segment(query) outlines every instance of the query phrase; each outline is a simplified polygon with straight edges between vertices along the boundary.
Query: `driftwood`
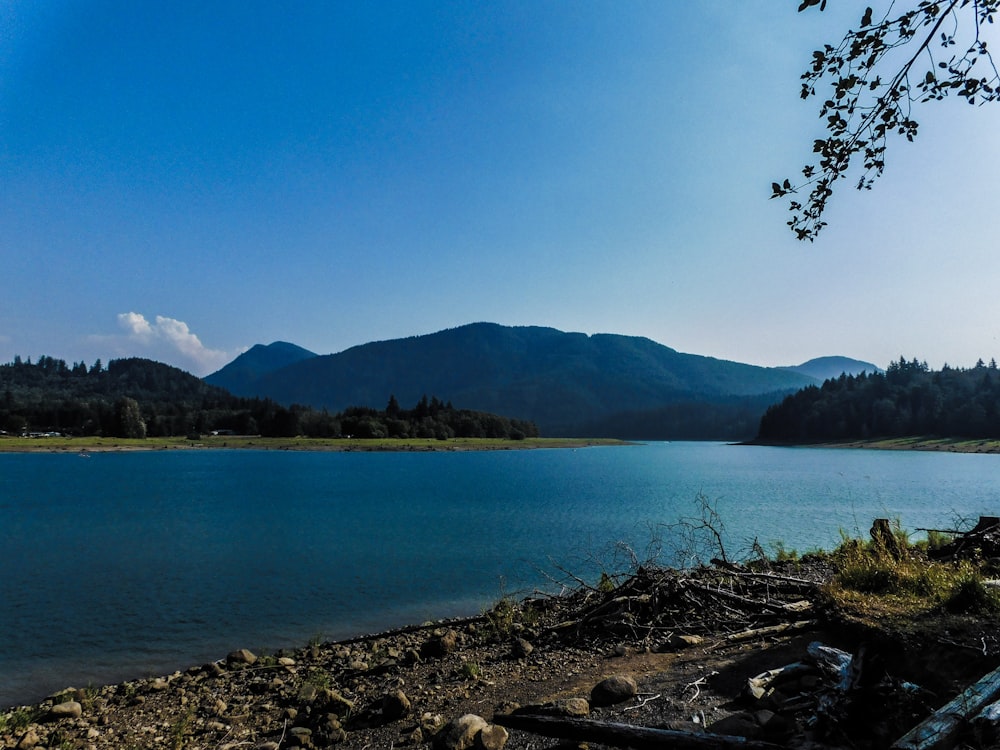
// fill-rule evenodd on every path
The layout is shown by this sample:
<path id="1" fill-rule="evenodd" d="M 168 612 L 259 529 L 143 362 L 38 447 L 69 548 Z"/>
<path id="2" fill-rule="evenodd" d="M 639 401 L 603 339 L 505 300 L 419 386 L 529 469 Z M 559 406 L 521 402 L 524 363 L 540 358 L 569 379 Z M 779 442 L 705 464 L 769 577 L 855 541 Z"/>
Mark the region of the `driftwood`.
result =
<path id="1" fill-rule="evenodd" d="M 626 724 L 603 722 L 592 720 L 537 716 L 518 714 L 496 714 L 493 719 L 495 724 L 548 737 L 639 750 L 663 750 L 668 747 L 677 750 L 778 750 L 781 746 L 766 742 L 735 736 L 651 728 Z"/>
<path id="2" fill-rule="evenodd" d="M 782 623 L 776 625 L 742 631 L 730 634 L 721 639 L 723 644 L 735 642 L 740 642 L 757 638 L 766 637 L 802 630 L 817 626 L 819 621 L 813 619 Z"/>
<path id="3" fill-rule="evenodd" d="M 892 750 L 939 750 L 951 746 L 957 735 L 964 730 L 974 717 L 988 705 L 1000 698 L 1000 667 L 985 676 L 951 701 L 934 712 L 930 717 L 910 731 L 892 745 Z"/>
<path id="4" fill-rule="evenodd" d="M 756 600 L 745 597 L 726 590 L 703 585 L 690 581 L 685 584 L 689 588 L 696 589 L 704 593 L 734 602 L 754 609 L 754 607 L 771 611 L 786 611 L 786 605 L 782 603 L 775 603 L 765 600 Z"/>

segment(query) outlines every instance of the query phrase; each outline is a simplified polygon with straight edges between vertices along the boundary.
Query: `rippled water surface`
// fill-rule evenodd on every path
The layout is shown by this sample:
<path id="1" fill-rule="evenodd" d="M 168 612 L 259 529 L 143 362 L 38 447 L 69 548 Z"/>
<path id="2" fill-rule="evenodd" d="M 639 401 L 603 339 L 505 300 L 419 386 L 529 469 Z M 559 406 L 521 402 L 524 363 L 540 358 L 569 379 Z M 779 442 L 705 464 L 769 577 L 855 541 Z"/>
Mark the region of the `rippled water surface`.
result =
<path id="1" fill-rule="evenodd" d="M 949 526 L 957 513 L 969 517 L 1000 512 L 1000 456 L 905 452 L 739 447 L 705 443 L 661 443 L 629 447 L 458 453 L 325 453 L 249 451 L 171 451 L 95 454 L 87 460 L 72 454 L 0 454 L 0 706 L 36 699 L 56 689 L 160 674 L 223 656 L 233 648 L 270 649 L 302 645 L 313 636 L 341 637 L 426 619 L 477 612 L 500 595 L 547 585 L 556 565 L 583 570 L 613 542 L 623 539 L 641 552 L 659 532 L 655 526 L 693 513 L 699 493 L 718 503 L 734 551 L 755 538 L 801 549 L 836 544 L 840 529 L 866 531 L 874 516 L 899 517 L 906 528 Z"/>

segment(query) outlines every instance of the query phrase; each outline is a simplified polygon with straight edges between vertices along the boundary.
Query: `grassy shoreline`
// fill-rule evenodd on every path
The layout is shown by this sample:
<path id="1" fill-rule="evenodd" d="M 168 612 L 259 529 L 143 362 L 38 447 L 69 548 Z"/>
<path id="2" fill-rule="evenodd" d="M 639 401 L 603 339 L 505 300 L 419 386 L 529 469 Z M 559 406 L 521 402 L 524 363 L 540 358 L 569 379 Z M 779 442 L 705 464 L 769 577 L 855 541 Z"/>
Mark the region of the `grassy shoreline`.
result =
<path id="1" fill-rule="evenodd" d="M 0 452 L 90 453 L 165 450 L 200 450 L 223 449 L 384 452 L 476 451 L 537 449 L 548 448 L 571 448 L 630 445 L 626 441 L 611 439 L 557 438 L 531 438 L 516 440 L 483 438 L 421 439 L 377 439 L 267 438 L 256 436 L 205 436 L 195 440 L 179 437 L 166 437 L 135 439 L 92 437 L 46 437 L 42 438 L 0 437 Z"/>
<path id="2" fill-rule="evenodd" d="M 1000 454 L 1000 439 L 973 439 L 957 437 L 949 438 L 912 436 L 896 438 L 881 438 L 862 440 L 848 440 L 801 443 L 753 440 L 741 444 L 781 447 L 870 449 L 875 450 L 906 450 L 967 453 Z"/>

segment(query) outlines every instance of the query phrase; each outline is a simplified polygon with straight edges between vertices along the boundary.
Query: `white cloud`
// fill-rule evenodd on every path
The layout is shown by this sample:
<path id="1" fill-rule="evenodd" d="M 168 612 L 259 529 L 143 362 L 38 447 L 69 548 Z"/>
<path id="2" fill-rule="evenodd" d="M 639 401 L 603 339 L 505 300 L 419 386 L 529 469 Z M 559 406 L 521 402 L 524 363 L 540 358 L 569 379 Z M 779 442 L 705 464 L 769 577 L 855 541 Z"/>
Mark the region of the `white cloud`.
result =
<path id="1" fill-rule="evenodd" d="M 119 325 L 129 331 L 130 335 L 134 336 L 138 338 L 148 339 L 153 336 L 153 329 L 143 315 L 133 312 L 118 314 Z"/>
<path id="2" fill-rule="evenodd" d="M 117 316 L 119 326 L 124 330 L 123 336 L 99 337 L 112 344 L 119 353 L 146 357 L 186 369 L 200 376 L 217 370 L 233 358 L 231 353 L 206 347 L 185 322 L 158 314 L 152 323 L 141 313 L 131 311 Z"/>

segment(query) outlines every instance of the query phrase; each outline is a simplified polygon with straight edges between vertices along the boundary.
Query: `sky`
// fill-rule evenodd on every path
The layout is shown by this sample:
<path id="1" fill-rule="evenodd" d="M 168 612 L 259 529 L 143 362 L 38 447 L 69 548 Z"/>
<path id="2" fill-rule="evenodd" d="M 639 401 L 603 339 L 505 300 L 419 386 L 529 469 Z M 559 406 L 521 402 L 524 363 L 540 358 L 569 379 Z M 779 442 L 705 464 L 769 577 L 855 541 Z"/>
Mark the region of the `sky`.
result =
<path id="1" fill-rule="evenodd" d="M 842 182 L 826 214 L 829 225 L 814 244 L 797 242 L 786 226 L 787 204 L 769 200 L 771 182 L 798 175 L 822 129 L 817 102 L 799 100 L 799 79 L 815 50 L 857 24 L 867 3 L 842 0 L 826 11 L 795 12 L 799 0 L 431 2 L 234 1 L 150 3 L 61 0 L 0 0 L 0 362 L 46 354 L 71 362 L 147 356 L 205 376 L 255 344 L 287 340 L 323 355 L 371 341 L 425 334 L 477 321 L 643 336 L 680 351 L 767 366 L 793 365 L 823 355 L 845 355 L 883 366 L 901 356 L 964 368 L 1000 355 L 1000 253 L 993 235 L 1000 173 L 1000 104 L 977 109 L 955 100 L 919 112 L 920 133 L 914 143 L 890 143 L 886 171 L 872 192 L 858 193 Z"/>

